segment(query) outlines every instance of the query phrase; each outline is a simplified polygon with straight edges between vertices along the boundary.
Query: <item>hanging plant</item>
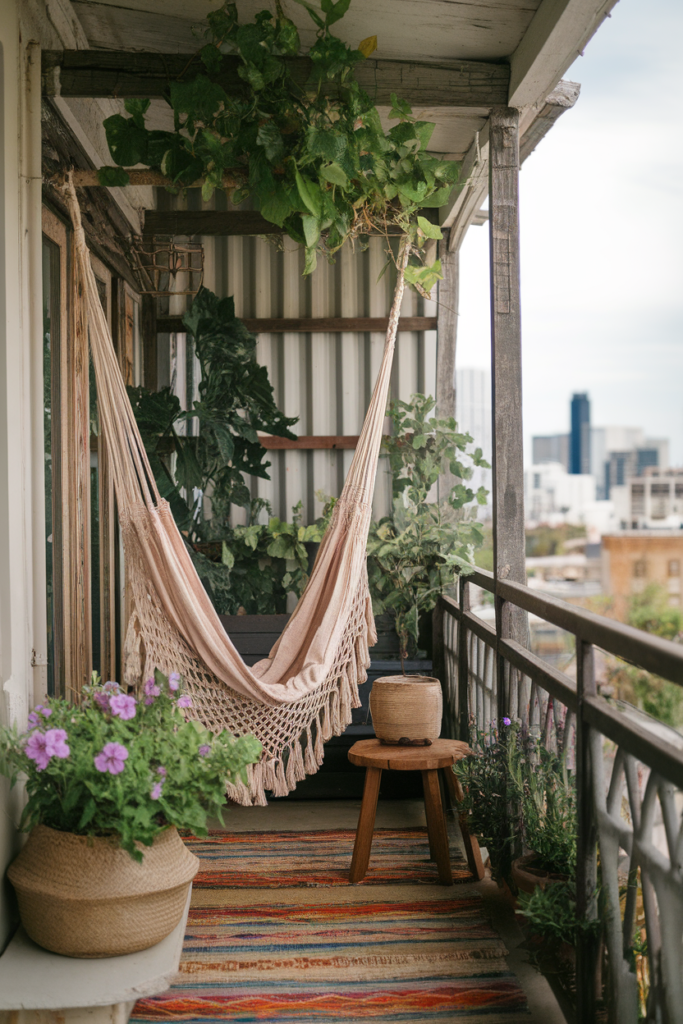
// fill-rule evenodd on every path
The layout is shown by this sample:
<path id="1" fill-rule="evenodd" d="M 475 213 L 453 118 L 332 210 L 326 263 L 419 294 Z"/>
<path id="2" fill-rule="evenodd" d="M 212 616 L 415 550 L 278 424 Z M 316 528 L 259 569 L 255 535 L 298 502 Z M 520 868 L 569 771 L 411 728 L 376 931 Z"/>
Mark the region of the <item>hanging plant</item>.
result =
<path id="1" fill-rule="evenodd" d="M 427 238 L 441 238 L 440 230 L 419 213 L 423 208 L 443 206 L 459 176 L 459 165 L 426 152 L 435 124 L 415 119 L 409 106 L 393 95 L 389 119 L 398 122 L 385 132 L 376 106 L 354 78 L 354 67 L 375 51 L 376 37 L 369 37 L 352 49 L 330 30 L 347 11 L 351 0 L 321 0 L 319 8 L 300 0 L 316 26 L 317 39 L 308 52 L 310 76 L 302 82 L 301 63 L 290 60 L 301 52 L 298 31 L 276 0 L 276 14 L 261 10 L 250 23 L 239 24 L 236 3 L 228 2 L 208 16 L 204 44 L 195 57 L 198 73 L 190 80 L 171 82 L 167 98 L 174 115 L 174 131 L 149 130 L 144 124 L 150 100 L 126 99 L 127 117 L 117 113 L 103 122 L 115 167 L 101 168 L 98 178 L 103 185 L 125 185 L 130 180 L 126 168 L 139 163 L 160 171 L 176 189 L 201 183 L 204 201 L 218 188 L 226 189 L 235 205 L 251 197 L 264 217 L 306 248 L 305 274 L 314 270 L 318 254 L 331 255 L 348 240 L 397 228 L 409 244 L 399 246 L 397 291 L 404 279 L 426 295 L 441 276 L 439 260 L 427 268 L 418 255 Z M 219 80 L 224 53 L 238 57 L 239 88 L 227 92 Z"/>

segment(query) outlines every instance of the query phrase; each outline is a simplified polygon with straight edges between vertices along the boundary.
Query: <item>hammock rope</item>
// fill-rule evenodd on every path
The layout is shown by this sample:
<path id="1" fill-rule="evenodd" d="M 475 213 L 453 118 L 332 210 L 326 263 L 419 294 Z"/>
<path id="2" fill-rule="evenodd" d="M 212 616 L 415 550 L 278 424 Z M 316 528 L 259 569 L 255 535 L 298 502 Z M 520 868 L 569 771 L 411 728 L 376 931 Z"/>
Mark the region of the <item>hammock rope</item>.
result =
<path id="1" fill-rule="evenodd" d="M 168 504 L 158 492 L 127 393 L 97 289 L 71 175 L 63 185 L 73 224 L 77 293 L 85 311 L 97 389 L 100 423 L 113 477 L 128 581 L 133 602 L 124 648 L 124 682 L 137 686 L 157 667 L 164 672 L 180 671 L 193 701 L 191 714 L 210 730 L 253 734 L 264 744 L 261 762 L 248 768 L 248 785 L 228 786 L 228 796 L 244 805 L 266 805 L 265 790 L 282 797 L 322 764 L 324 742 L 343 731 L 351 721 L 352 708 L 359 707 L 358 685 L 365 681 L 370 662 L 369 649 L 377 640 L 367 579 L 366 546 L 396 336 L 410 246 L 404 238 L 398 253 L 398 283 L 390 312 L 383 357 L 354 458 L 303 595 L 269 656 L 251 667 L 246 666 L 230 640 L 198 576 Z"/>

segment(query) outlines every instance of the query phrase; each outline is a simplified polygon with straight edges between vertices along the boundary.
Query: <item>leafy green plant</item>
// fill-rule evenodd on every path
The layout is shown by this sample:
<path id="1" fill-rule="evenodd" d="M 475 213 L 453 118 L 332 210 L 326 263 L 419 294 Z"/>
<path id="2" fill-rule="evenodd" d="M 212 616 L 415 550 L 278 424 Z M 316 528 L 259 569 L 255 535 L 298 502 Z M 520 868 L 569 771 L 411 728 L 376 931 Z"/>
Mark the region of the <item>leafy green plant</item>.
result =
<path id="1" fill-rule="evenodd" d="M 522 837 L 526 850 L 535 853 L 533 868 L 554 875 L 563 875 L 571 880 L 575 877 L 577 849 L 577 827 L 576 781 L 574 774 L 567 771 L 564 759 L 547 750 L 541 741 L 528 745 L 522 753 L 517 777 L 521 786 Z"/>
<path id="2" fill-rule="evenodd" d="M 472 501 L 485 504 L 487 493 L 483 487 L 476 493 L 465 483 L 471 478 L 474 466 L 486 466 L 481 449 L 467 450 L 472 441 L 470 435 L 458 432 L 454 418 L 430 418 L 435 406 L 434 398 L 415 393 L 409 402 L 392 402 L 387 410 L 393 427 L 392 435 L 384 439 L 383 449 L 388 455 L 392 474 L 393 508 L 391 515 L 372 525 L 368 542 L 368 573 L 375 614 L 390 613 L 395 619 L 402 661 L 408 656 L 410 645 L 417 645 L 421 616 L 432 611 L 440 594 L 454 585 L 458 574 L 473 572 L 473 550 L 482 542 L 482 528 L 477 520 L 463 515 L 464 507 Z M 432 489 L 445 467 L 460 480 L 442 502 L 430 501 Z"/>
<path id="3" fill-rule="evenodd" d="M 599 933 L 601 921 L 586 921 L 577 917 L 575 885 L 573 881 L 552 883 L 544 887 L 537 886 L 532 894 L 522 893 L 518 897 L 519 911 L 526 919 L 529 936 L 539 936 L 545 943 L 550 943 L 556 946 L 562 943 L 575 945 L 580 936 L 590 936 Z"/>
<path id="4" fill-rule="evenodd" d="M 683 726 L 683 689 L 675 683 L 613 658 L 609 670 L 609 682 L 616 690 L 617 696 L 664 723 L 680 730 Z M 669 606 L 669 598 L 665 588 L 655 582 L 647 586 L 641 594 L 634 595 L 630 598 L 626 622 L 634 627 L 676 642 L 683 642 L 683 613 L 680 608 Z"/>
<path id="5" fill-rule="evenodd" d="M 116 682 L 108 682 L 102 687 L 95 676 L 92 686 L 84 689 L 85 700 L 78 707 L 56 698 L 36 707 L 29 717 L 28 731 L 0 728 L 0 770 L 14 785 L 21 774 L 26 777 L 27 800 L 19 827 L 26 832 L 40 823 L 56 830 L 85 835 L 118 835 L 121 846 L 140 862 L 144 856 L 136 844 L 150 846 L 158 834 L 169 825 L 192 830 L 197 835 L 207 836 L 207 817 L 217 816 L 222 820 L 226 781 L 246 780 L 245 766 L 258 760 L 262 744 L 249 734 L 235 739 L 226 731 L 214 736 L 196 721 L 187 721 L 182 711 L 192 706 L 191 698 L 183 692 L 178 674 L 167 677 L 157 670 L 136 698 L 124 693 Z"/>
<path id="6" fill-rule="evenodd" d="M 227 524 L 230 503 L 250 508 L 251 496 L 244 480 L 244 474 L 268 479 L 269 462 L 264 462 L 265 450 L 258 439 L 257 431 L 290 438 L 296 437 L 289 429 L 297 418 L 287 418 L 277 408 L 266 368 L 256 362 L 256 339 L 234 314 L 234 303 L 231 298 L 219 299 L 207 289 L 201 289 L 183 318 L 200 365 L 199 398 L 187 413 L 181 409 L 179 400 L 168 387 L 154 393 L 142 387 L 127 389 L 160 493 L 169 500 L 177 523 L 195 541 L 209 540 Z M 184 436 L 177 427 L 193 419 L 199 426 L 194 436 Z M 206 520 L 204 494 L 211 489 L 212 520 Z"/>
<path id="7" fill-rule="evenodd" d="M 174 131 L 149 130 L 144 122 L 150 100 L 128 99 L 125 104 L 129 118 L 117 113 L 104 121 L 110 152 L 117 166 L 100 170 L 100 183 L 124 185 L 130 180 L 125 168 L 139 163 L 160 170 L 178 188 L 201 181 L 203 198 L 209 199 L 217 187 L 227 189 L 236 205 L 251 197 L 264 217 L 306 248 L 306 273 L 314 269 L 318 252 L 333 254 L 345 241 L 396 225 L 409 240 L 411 249 L 419 250 L 427 238 L 441 235 L 418 211 L 445 203 L 460 173 L 458 164 L 426 153 L 434 125 L 414 118 L 409 106 L 393 94 L 389 118 L 399 123 L 385 132 L 373 102 L 354 77 L 354 67 L 372 53 L 377 41 L 371 36 L 353 50 L 330 30 L 346 12 L 351 0 L 321 0 L 320 8 L 301 0 L 316 27 L 317 39 L 308 52 L 310 76 L 301 80 L 301 65 L 291 59 L 301 51 L 297 29 L 276 1 L 276 12 L 260 11 L 250 23 L 239 24 L 236 3 L 227 2 L 207 16 L 206 43 L 195 56 L 196 75 L 188 80 L 170 82 L 168 100 L 174 115 Z M 427 291 L 440 274 L 438 261 L 429 268 L 418 266 L 409 272 L 409 282 Z M 226 90 L 220 80 L 224 53 L 237 58 L 239 83 Z M 399 278 L 403 277 L 404 263 L 400 259 Z"/>
<path id="8" fill-rule="evenodd" d="M 492 878 L 501 884 L 510 877 L 510 867 L 521 837 L 522 831 L 520 797 L 522 787 L 520 769 L 522 741 L 517 727 L 507 717 L 503 722 L 503 730 L 500 734 L 492 722 L 486 734 L 474 729 L 471 741 L 472 755 L 457 762 L 452 768 L 460 783 L 464 798 L 459 808 L 466 816 L 468 830 L 486 847 L 490 860 Z"/>

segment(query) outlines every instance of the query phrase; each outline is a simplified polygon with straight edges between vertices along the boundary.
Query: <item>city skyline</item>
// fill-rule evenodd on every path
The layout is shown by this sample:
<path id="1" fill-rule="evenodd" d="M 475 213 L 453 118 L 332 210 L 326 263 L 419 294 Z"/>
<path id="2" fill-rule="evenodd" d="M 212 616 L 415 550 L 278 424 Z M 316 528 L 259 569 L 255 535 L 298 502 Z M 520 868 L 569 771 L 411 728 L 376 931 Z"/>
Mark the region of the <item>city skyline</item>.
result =
<path id="1" fill-rule="evenodd" d="M 525 163 L 520 177 L 524 432 L 528 464 L 531 436 L 568 431 L 568 405 L 573 392 L 589 392 L 593 423 L 600 425 L 642 425 L 647 435 L 671 439 L 671 465 L 683 466 L 683 290 L 680 286 L 679 230 L 683 217 L 683 135 L 671 129 L 679 120 L 683 94 L 678 40 L 683 30 L 683 6 L 670 0 L 652 0 L 647 6 L 634 0 L 620 0 L 610 18 L 564 77 L 581 83 L 581 95 Z M 457 366 L 487 367 L 490 360 L 487 228 L 470 229 L 461 256 L 460 306 Z M 590 159 L 578 166 L 574 154 L 590 152 Z"/>

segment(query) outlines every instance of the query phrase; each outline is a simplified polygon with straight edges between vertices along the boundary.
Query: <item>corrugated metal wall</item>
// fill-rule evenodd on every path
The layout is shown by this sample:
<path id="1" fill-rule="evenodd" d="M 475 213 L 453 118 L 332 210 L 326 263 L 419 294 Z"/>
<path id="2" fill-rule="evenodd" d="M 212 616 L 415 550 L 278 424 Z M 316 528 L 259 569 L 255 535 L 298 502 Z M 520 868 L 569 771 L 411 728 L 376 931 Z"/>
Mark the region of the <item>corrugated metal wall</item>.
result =
<path id="1" fill-rule="evenodd" d="M 372 238 L 366 252 L 346 246 L 331 265 L 321 260 L 314 274 L 303 278 L 303 253 L 286 238 L 283 250 L 258 237 L 233 236 L 224 238 L 205 237 L 205 284 L 220 296 L 234 296 L 237 316 L 251 317 L 388 316 L 395 275 L 390 270 L 377 280 L 386 261 L 386 239 Z M 358 435 L 381 359 L 384 341 L 383 333 L 267 333 L 258 336 L 257 358 L 268 370 L 278 405 L 286 415 L 300 417 L 294 432 L 303 435 Z M 278 517 L 290 519 L 292 507 L 302 501 L 305 523 L 321 515 L 323 504 L 319 495 L 339 495 L 353 451 L 269 451 L 271 481 L 251 479 L 252 495 L 267 499 Z M 392 396 L 407 400 L 413 392 L 436 393 L 436 331 L 399 333 L 392 377 Z M 169 374 L 183 403 L 196 385 L 185 355 L 185 336 L 171 336 Z M 375 494 L 375 514 L 377 518 L 389 512 L 390 485 L 385 458 L 381 460 Z M 436 316 L 436 302 L 427 302 L 412 291 L 406 291 L 402 311 L 405 316 Z M 182 312 L 184 298 L 170 299 L 169 313 Z M 174 200 L 174 205 L 198 206 L 196 195 Z M 226 208 L 225 196 L 219 193 L 215 200 L 217 208 Z M 235 509 L 235 523 L 243 520 L 243 510 Z"/>

